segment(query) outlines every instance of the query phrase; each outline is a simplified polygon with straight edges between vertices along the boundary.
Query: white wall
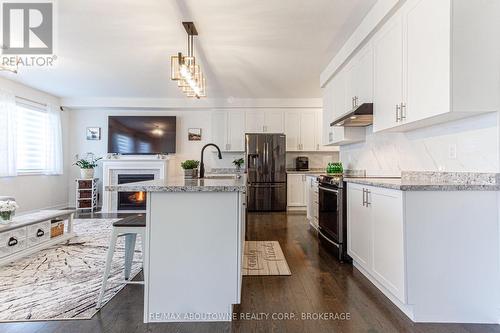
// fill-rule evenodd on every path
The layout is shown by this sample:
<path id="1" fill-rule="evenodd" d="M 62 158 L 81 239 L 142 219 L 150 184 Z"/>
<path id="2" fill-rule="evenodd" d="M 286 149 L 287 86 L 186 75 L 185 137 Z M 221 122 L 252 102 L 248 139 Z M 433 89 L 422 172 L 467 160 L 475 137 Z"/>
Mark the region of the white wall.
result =
<path id="1" fill-rule="evenodd" d="M 366 142 L 341 147 L 340 157 L 345 166 L 350 169 L 366 169 L 369 176 L 400 176 L 401 170 L 433 171 L 500 172 L 499 159 L 499 117 L 498 112 L 460 120 L 404 133 L 373 133 L 371 126 L 366 129 Z M 456 147 L 456 158 L 449 152 Z"/>
<path id="2" fill-rule="evenodd" d="M 62 112 L 63 143 L 64 167 L 64 174 L 60 176 L 30 175 L 26 175 L 14 177 L 6 177 L 0 178 L 0 195 L 10 195 L 15 197 L 20 207 L 20 212 L 24 212 L 46 208 L 63 208 L 67 206 L 68 188 L 68 177 L 67 173 L 68 167 L 68 161 L 66 157 L 68 156 L 68 112 Z M 17 96 L 26 98 L 37 101 L 41 103 L 51 103 L 55 105 L 60 105 L 59 98 L 0 77 L 0 87 L 13 93 Z"/>

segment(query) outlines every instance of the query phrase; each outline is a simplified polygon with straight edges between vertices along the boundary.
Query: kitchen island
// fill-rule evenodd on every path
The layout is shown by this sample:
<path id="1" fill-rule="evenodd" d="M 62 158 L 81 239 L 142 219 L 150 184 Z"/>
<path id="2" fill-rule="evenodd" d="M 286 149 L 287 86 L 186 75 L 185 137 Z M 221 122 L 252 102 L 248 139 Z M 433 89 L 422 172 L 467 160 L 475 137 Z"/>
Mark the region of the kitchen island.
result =
<path id="1" fill-rule="evenodd" d="M 230 321 L 232 317 L 232 305 L 240 303 L 242 270 L 241 270 L 245 232 L 246 178 L 216 176 L 211 178 L 187 180 L 180 178 L 172 178 L 105 187 L 109 191 L 136 192 L 147 192 L 146 231 L 144 269 L 145 284 L 144 297 L 144 322 Z"/>

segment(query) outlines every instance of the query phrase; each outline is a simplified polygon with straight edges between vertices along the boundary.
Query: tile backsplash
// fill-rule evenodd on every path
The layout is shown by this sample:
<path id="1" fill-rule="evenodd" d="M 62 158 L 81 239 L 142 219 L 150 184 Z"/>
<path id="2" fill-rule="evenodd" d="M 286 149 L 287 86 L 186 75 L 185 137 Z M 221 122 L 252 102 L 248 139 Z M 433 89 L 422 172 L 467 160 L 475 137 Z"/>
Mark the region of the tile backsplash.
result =
<path id="1" fill-rule="evenodd" d="M 366 128 L 366 142 L 348 145 L 341 147 L 340 158 L 345 168 L 354 169 L 366 169 L 368 176 L 400 176 L 402 170 L 426 171 L 485 172 L 499 172 L 499 120 L 498 113 L 491 113 L 424 128 L 402 133 L 373 133 L 372 126 Z"/>
<path id="2" fill-rule="evenodd" d="M 307 156 L 309 159 L 309 168 L 326 168 L 326 165 L 330 162 L 335 162 L 339 161 L 339 152 L 309 152 L 305 153 L 297 152 L 287 152 L 286 161 L 286 168 L 295 168 L 295 158 L 299 156 Z"/>

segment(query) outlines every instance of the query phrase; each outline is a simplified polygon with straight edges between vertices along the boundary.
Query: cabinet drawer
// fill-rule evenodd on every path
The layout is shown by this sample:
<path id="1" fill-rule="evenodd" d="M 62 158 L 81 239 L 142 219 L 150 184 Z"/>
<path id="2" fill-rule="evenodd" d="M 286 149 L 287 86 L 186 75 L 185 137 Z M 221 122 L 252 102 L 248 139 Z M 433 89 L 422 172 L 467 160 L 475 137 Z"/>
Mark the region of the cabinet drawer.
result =
<path id="1" fill-rule="evenodd" d="M 45 221 L 35 224 L 31 225 L 27 227 L 27 245 L 28 247 L 36 245 L 49 240 L 50 239 L 51 221 Z"/>
<path id="2" fill-rule="evenodd" d="M 26 248 L 27 235 L 27 231 L 26 227 L 21 228 L 6 232 L 0 234 L 0 258 L 4 257 L 22 250 Z"/>

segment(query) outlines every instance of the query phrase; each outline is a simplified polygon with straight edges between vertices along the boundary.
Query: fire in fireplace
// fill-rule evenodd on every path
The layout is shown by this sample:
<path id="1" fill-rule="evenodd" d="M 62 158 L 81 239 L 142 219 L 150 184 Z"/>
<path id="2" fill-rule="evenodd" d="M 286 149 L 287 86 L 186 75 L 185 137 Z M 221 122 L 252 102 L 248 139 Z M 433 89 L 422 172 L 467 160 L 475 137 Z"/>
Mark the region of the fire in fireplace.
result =
<path id="1" fill-rule="evenodd" d="M 142 192 L 118 192 L 118 210 L 146 210 L 146 193 L 141 191 Z M 143 181 L 152 180 L 154 179 L 154 174 L 119 174 L 118 177 L 118 184 L 123 184 Z"/>

